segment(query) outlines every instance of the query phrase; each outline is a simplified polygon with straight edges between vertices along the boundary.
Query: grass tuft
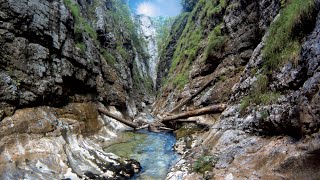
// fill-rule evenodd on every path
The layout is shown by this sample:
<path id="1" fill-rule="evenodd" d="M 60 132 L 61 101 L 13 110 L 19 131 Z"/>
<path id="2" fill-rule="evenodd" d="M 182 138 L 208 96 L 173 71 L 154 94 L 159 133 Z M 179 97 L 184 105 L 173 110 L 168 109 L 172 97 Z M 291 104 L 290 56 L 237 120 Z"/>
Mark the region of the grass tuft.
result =
<path id="1" fill-rule="evenodd" d="M 261 104 L 262 105 L 266 105 L 271 104 L 276 102 L 281 95 L 280 93 L 276 92 L 270 92 L 268 88 L 269 82 L 268 76 L 260 74 L 262 75 L 258 75 L 257 79 L 253 86 L 252 90 L 250 92 L 249 96 L 244 97 L 241 102 L 240 107 L 240 113 L 244 113 L 245 109 L 250 105 L 254 105 L 253 104 L 257 105 Z"/>
<path id="2" fill-rule="evenodd" d="M 187 73 L 181 73 L 179 74 L 175 77 L 173 81 L 173 85 L 177 87 L 178 89 L 182 89 L 188 82 L 188 80 Z"/>
<path id="3" fill-rule="evenodd" d="M 216 52 L 221 50 L 221 49 L 224 45 L 226 41 L 226 36 L 222 35 L 221 29 L 222 25 L 223 24 L 220 24 L 216 26 L 210 34 L 209 37 L 208 44 L 204 52 L 204 56 L 206 60 L 207 59 L 211 56 Z"/>
<path id="4" fill-rule="evenodd" d="M 293 0 L 285 5 L 286 1 L 282 0 L 282 4 L 281 5 L 285 8 L 279 13 L 281 14 L 277 20 L 272 23 L 269 30 L 269 34 L 265 43 L 265 46 L 263 50 L 263 55 L 267 62 L 264 65 L 265 70 L 270 71 L 280 67 L 282 65 L 287 62 L 296 62 L 300 54 L 302 38 L 310 31 L 310 25 L 315 19 L 314 14 L 317 8 L 314 0 Z"/>
<path id="5" fill-rule="evenodd" d="M 64 0 L 65 5 L 67 6 L 71 13 L 75 21 L 75 30 L 74 30 L 77 37 L 77 34 L 82 34 L 82 32 L 87 32 L 89 36 L 95 40 L 96 38 L 97 40 L 97 34 L 96 32 L 88 23 L 83 17 L 81 14 L 81 11 L 79 5 L 71 0 Z"/>
<path id="6" fill-rule="evenodd" d="M 303 39 L 309 32 L 315 21 L 315 14 L 318 8 L 314 0 L 281 0 L 281 7 L 283 7 L 278 18 L 271 25 L 269 29 L 269 34 L 266 40 L 264 49 L 262 53 L 265 60 L 263 67 L 263 74 L 259 75 L 249 95 L 243 98 L 240 105 L 240 113 L 243 113 L 248 106 L 253 104 L 257 105 L 260 104 L 265 105 L 275 103 L 281 95 L 279 92 L 272 92 L 268 89 L 269 83 L 268 74 L 284 65 L 285 63 L 290 62 L 297 66 L 297 63 L 300 57 L 301 45 Z M 265 113 L 264 116 L 268 116 Z"/>
<path id="7" fill-rule="evenodd" d="M 107 62 L 108 64 L 112 66 L 115 65 L 116 61 L 116 60 L 113 55 L 106 50 L 105 49 L 101 49 L 101 52 L 104 58 Z"/>
<path id="8" fill-rule="evenodd" d="M 82 42 L 77 42 L 75 46 L 79 49 L 81 50 L 79 51 L 83 54 L 84 54 L 86 49 L 86 45 Z"/>

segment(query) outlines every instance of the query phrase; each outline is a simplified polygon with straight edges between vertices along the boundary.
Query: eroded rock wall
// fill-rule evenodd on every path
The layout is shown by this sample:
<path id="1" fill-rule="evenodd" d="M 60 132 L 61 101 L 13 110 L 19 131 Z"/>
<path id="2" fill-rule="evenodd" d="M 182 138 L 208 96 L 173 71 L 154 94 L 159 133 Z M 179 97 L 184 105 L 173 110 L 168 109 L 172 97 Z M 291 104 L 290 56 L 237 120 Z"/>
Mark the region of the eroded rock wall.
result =
<path id="1" fill-rule="evenodd" d="M 133 66 L 133 58 L 141 52 L 136 51 L 137 42 L 133 42 L 135 31 L 127 5 L 121 1 L 99 0 L 88 1 L 82 0 L 0 0 L 0 156 L 1 161 L 0 170 L 0 179 L 46 179 L 119 178 L 127 178 L 139 171 L 139 163 L 131 160 L 124 160 L 114 155 L 103 151 L 106 142 L 117 135 L 119 130 L 127 129 L 120 124 L 105 116 L 99 115 L 97 105 L 107 108 L 113 113 L 126 118 L 135 116 L 144 103 L 150 103 L 150 96 L 141 81 L 139 92 L 133 87 L 134 75 L 139 72 Z"/>
<path id="2" fill-rule="evenodd" d="M 155 112 L 160 112 L 167 111 L 175 105 L 192 94 L 203 86 L 212 75 L 216 77 L 210 88 L 202 95 L 190 102 L 190 106 L 204 106 L 209 104 L 227 102 L 232 93 L 232 87 L 239 81 L 241 73 L 248 62 L 255 48 L 260 42 L 269 25 L 280 9 L 280 3 L 277 1 L 264 1 L 260 2 L 254 1 L 215 1 L 211 2 L 205 1 L 198 1 L 191 12 L 185 12 L 178 18 L 173 26 L 170 38 L 165 53 L 160 55 L 159 75 L 158 84 L 163 84 L 155 108 Z M 218 42 L 214 41 L 219 38 Z"/>
<path id="3" fill-rule="evenodd" d="M 127 21 L 119 21 L 115 13 L 122 13 L 125 5 L 118 1 L 113 2 L 101 0 L 91 1 L 75 1 L 71 0 L 35 1 L 1 1 L 1 40 L 0 45 L 1 51 L 0 55 L 1 59 L 0 68 L 1 99 L 0 112 L 1 118 L 12 114 L 16 108 L 44 105 L 60 106 L 80 99 L 74 96 L 77 94 L 98 101 L 116 106 L 124 111 L 128 109 L 136 109 L 136 105 L 129 102 L 135 93 L 133 89 L 133 64 L 134 54 L 139 53 L 134 51 L 131 30 L 125 28 L 131 19 L 123 14 L 123 19 L 127 17 Z"/>
<path id="4" fill-rule="evenodd" d="M 138 34 L 143 41 L 146 45 L 145 50 L 147 54 L 147 59 L 145 59 L 141 62 L 145 62 L 145 66 L 147 67 L 148 76 L 152 79 L 153 85 L 154 88 L 156 84 L 157 74 L 157 68 L 159 59 L 158 54 L 157 40 L 156 38 L 157 34 L 155 26 L 151 18 L 147 16 L 143 15 L 139 15 L 135 16 L 135 18 L 136 23 L 137 21 Z"/>
<path id="5" fill-rule="evenodd" d="M 159 113 L 168 112 L 176 105 L 191 95 L 213 76 L 217 78 L 200 94 L 179 111 L 183 111 L 219 103 L 227 103 L 227 108 L 222 114 L 208 115 L 188 119 L 202 123 L 204 119 L 213 123 L 208 131 L 186 136 L 177 146 L 183 147 L 182 158 L 166 177 L 170 179 L 295 179 L 317 179 L 319 175 L 319 86 L 318 77 L 319 1 L 311 1 L 302 5 L 294 1 L 287 3 L 276 1 L 243 1 L 233 0 L 224 5 L 222 1 L 216 1 L 216 7 L 221 9 L 212 14 L 206 10 L 205 1 L 199 1 L 188 15 L 188 22 L 174 47 L 174 53 L 168 50 L 162 59 L 169 55 L 173 57 L 166 68 L 168 75 L 156 102 L 154 112 Z M 291 57 L 281 62 L 276 55 L 282 50 L 274 50 L 274 59 L 278 58 L 278 62 L 272 61 L 266 57 L 266 51 L 268 40 L 271 29 L 280 28 L 273 24 L 282 17 L 289 16 L 285 8 L 292 8 L 289 3 L 293 3 L 301 10 L 293 14 L 300 14 L 303 8 L 308 7 L 307 13 L 298 17 L 293 25 L 293 31 L 288 28 L 283 33 L 291 33 L 290 40 L 292 45 L 298 39 L 297 51 L 290 51 Z M 199 48 L 187 42 L 192 40 L 197 40 L 197 36 L 189 35 L 190 28 L 195 33 L 200 32 Z M 191 46 L 196 48 L 195 55 L 186 51 Z M 215 44 L 208 55 L 207 46 Z M 181 47 L 185 47 L 183 54 L 177 53 Z M 210 37 L 217 40 L 210 44 Z M 175 75 L 179 79 L 173 79 L 171 75 Z M 190 39 L 183 40 L 187 35 Z M 216 31 L 218 26 L 221 32 Z M 295 16 L 291 13 L 291 19 Z"/>
<path id="6" fill-rule="evenodd" d="M 119 130 L 127 128 L 118 122 L 105 116 L 100 116 L 94 103 L 73 103 L 61 108 L 43 107 L 18 109 L 13 116 L 4 118 L 0 123 L 1 134 L 0 145 L 1 149 L 0 156 L 1 162 L 0 169 L 1 179 L 59 179 L 106 178 L 122 178 L 129 177 L 140 171 L 140 167 L 139 163 L 133 160 L 124 160 L 110 153 L 103 152 L 103 148 L 110 139 L 116 137 Z M 114 108 L 109 108 L 112 113 L 119 114 Z"/>

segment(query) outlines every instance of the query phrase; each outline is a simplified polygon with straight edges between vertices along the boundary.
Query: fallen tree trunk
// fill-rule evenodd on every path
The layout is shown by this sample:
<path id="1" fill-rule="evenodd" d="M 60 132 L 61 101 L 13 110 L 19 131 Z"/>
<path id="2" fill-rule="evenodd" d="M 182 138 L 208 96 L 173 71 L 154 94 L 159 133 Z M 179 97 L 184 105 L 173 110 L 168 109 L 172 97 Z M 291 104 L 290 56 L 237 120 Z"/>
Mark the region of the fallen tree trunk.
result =
<path id="1" fill-rule="evenodd" d="M 135 129 L 138 128 L 138 125 L 134 124 L 134 123 L 127 120 L 121 117 L 115 115 L 111 113 L 107 110 L 106 109 L 98 108 L 98 110 L 99 112 L 104 114 L 114 119 L 115 119 L 120 122 L 126 125 Z"/>
<path id="2" fill-rule="evenodd" d="M 207 82 L 198 90 L 192 95 L 188 98 L 183 101 L 172 109 L 169 113 L 172 113 L 178 110 L 185 105 L 194 98 L 198 95 L 204 90 L 215 80 L 216 76 L 212 76 L 209 80 L 208 82 Z"/>
<path id="3" fill-rule="evenodd" d="M 149 127 L 150 125 L 151 124 L 148 124 L 141 126 L 135 129 L 138 130 L 145 129 Z"/>
<path id="4" fill-rule="evenodd" d="M 159 127 L 160 130 L 170 131 L 174 131 L 174 129 L 165 127 Z"/>
<path id="5" fill-rule="evenodd" d="M 165 117 L 161 119 L 162 122 L 171 121 L 179 119 L 181 119 L 196 116 L 212 113 L 219 113 L 225 110 L 226 106 L 226 104 L 221 104 L 217 105 L 214 105 L 198 109 L 191 111 L 189 111 L 174 115 Z"/>

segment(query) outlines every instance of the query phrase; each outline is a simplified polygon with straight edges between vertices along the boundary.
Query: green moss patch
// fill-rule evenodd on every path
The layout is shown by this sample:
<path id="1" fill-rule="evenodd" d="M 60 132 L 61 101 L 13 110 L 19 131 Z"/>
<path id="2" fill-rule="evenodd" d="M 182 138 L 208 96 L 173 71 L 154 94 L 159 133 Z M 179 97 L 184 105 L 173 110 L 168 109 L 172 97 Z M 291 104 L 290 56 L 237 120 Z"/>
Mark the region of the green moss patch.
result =
<path id="1" fill-rule="evenodd" d="M 174 135 L 175 134 L 177 139 L 178 139 L 189 136 L 198 132 L 202 130 L 203 128 L 195 124 L 189 123 L 184 123 L 181 128 L 177 129 L 179 130 L 174 131 Z"/>
<path id="2" fill-rule="evenodd" d="M 217 157 L 212 155 L 207 155 L 209 156 L 202 156 L 196 160 L 194 164 L 193 165 L 193 171 L 203 174 L 207 171 L 211 171 L 213 167 L 214 167 L 218 160 L 218 158 Z"/>
<path id="3" fill-rule="evenodd" d="M 82 42 L 77 42 L 75 46 L 79 49 L 81 50 L 79 51 L 83 54 L 84 54 L 86 49 L 86 45 Z"/>
<path id="4" fill-rule="evenodd" d="M 81 14 L 81 10 L 78 4 L 74 2 L 71 0 L 64 0 L 64 2 L 67 7 L 70 11 L 75 21 L 75 34 L 82 34 L 82 32 L 87 32 L 89 36 L 95 40 L 96 38 L 97 40 L 97 35 L 96 31 L 92 28 L 92 26 L 88 24 L 88 23 L 83 17 Z"/>
<path id="5" fill-rule="evenodd" d="M 101 52 L 104 58 L 107 62 L 109 65 L 114 66 L 116 62 L 116 60 L 112 54 L 106 50 L 105 49 L 101 49 Z"/>

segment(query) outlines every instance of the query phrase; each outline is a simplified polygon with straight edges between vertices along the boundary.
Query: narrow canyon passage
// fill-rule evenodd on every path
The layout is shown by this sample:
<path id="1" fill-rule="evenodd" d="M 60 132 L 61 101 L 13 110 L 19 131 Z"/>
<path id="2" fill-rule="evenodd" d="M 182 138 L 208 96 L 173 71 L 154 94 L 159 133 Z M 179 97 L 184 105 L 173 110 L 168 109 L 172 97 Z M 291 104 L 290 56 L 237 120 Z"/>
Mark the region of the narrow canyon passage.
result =
<path id="1" fill-rule="evenodd" d="M 197 179 L 319 179 L 320 175 L 320 16 L 320 0 L 98 0 L 0 0 L 0 179 L 7 180 L 61 179 L 66 180 L 99 179 L 166 179 L 170 180 Z"/>

